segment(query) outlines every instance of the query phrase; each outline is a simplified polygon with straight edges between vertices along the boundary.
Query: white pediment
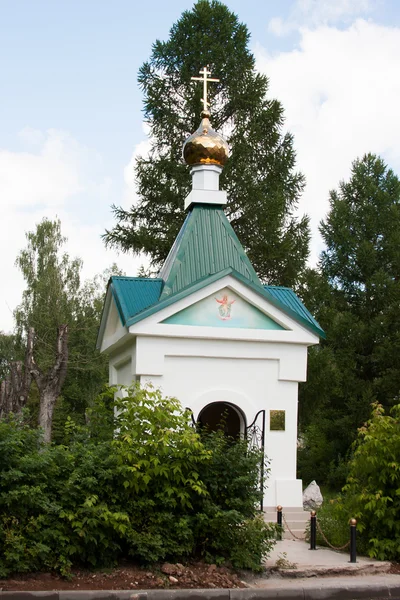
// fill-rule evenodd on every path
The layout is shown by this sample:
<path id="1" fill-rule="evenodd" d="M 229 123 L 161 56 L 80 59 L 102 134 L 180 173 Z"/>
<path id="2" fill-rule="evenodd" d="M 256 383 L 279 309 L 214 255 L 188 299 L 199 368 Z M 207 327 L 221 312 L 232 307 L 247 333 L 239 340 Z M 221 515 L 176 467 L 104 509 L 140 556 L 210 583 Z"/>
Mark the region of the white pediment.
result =
<path id="1" fill-rule="evenodd" d="M 130 334 L 219 339 L 227 339 L 271 341 L 311 345 L 319 342 L 318 337 L 289 316 L 266 298 L 230 275 L 226 276 L 163 308 L 129 327 Z"/>
<path id="2" fill-rule="evenodd" d="M 246 300 L 235 292 L 229 287 L 224 287 L 216 292 L 188 306 L 166 318 L 162 323 L 167 324 L 192 326 L 203 327 L 218 327 L 226 329 L 234 328 L 247 329 L 276 330 L 281 330 L 286 329 L 270 316 Z"/>

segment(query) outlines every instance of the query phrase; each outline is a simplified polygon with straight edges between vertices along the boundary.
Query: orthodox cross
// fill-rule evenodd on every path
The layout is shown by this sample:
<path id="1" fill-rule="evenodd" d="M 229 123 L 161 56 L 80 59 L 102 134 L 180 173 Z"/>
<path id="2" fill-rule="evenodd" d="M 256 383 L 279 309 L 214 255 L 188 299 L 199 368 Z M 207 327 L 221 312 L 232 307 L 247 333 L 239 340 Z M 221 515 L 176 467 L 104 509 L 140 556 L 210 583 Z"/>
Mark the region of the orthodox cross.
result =
<path id="1" fill-rule="evenodd" d="M 221 80 L 213 78 L 208 78 L 208 75 L 212 75 L 210 71 L 208 71 L 207 67 L 203 67 L 203 69 L 199 71 L 199 74 L 203 76 L 201 77 L 191 77 L 191 80 L 200 81 L 204 82 L 203 83 L 203 96 L 202 100 L 203 104 L 203 111 L 207 111 L 209 104 L 207 100 L 207 83 L 210 82 L 218 82 Z"/>

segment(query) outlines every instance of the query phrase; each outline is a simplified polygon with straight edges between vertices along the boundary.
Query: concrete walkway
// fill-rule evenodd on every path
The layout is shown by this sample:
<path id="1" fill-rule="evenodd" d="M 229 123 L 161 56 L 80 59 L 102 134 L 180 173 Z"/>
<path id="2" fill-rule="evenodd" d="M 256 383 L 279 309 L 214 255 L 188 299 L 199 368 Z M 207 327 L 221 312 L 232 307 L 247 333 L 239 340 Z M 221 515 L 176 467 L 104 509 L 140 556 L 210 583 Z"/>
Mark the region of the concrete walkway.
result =
<path id="1" fill-rule="evenodd" d="M 320 547 L 316 550 L 309 550 L 309 544 L 303 541 L 291 540 L 278 541 L 265 564 L 270 576 L 276 573 L 281 577 L 287 577 L 292 578 L 337 575 L 370 575 L 386 573 L 390 569 L 391 563 L 357 556 L 357 563 L 350 563 L 349 552 L 337 552 L 325 547 Z"/>
<path id="2" fill-rule="evenodd" d="M 392 567 L 390 562 L 377 561 L 366 557 L 357 557 L 357 563 L 349 563 L 349 553 L 336 552 L 326 548 L 320 548 L 314 551 L 309 550 L 309 544 L 302 541 L 284 540 L 277 543 L 272 553 L 265 563 L 267 572 L 260 576 L 246 578 L 246 582 L 255 594 L 250 600 L 258 600 L 269 598 L 296 598 L 321 600 L 366 598 L 371 599 L 395 598 L 400 599 L 400 575 L 386 573 Z"/>

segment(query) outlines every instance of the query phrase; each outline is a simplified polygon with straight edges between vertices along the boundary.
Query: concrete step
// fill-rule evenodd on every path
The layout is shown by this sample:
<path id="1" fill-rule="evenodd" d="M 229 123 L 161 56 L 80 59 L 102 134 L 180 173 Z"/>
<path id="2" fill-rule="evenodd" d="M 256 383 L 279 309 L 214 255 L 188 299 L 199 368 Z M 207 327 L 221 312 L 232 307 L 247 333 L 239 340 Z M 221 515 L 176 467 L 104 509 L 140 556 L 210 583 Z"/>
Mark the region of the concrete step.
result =
<path id="1" fill-rule="evenodd" d="M 310 518 L 310 513 L 306 512 L 295 512 L 288 513 L 284 511 L 283 510 L 283 515 L 286 519 L 287 520 L 295 520 L 308 521 Z M 267 520 L 272 521 L 276 521 L 277 519 L 277 513 L 275 512 L 264 512 L 264 515 Z"/>
<path id="2" fill-rule="evenodd" d="M 285 508 L 282 512 L 287 522 L 295 521 L 299 521 L 303 523 L 307 523 L 310 519 L 310 512 L 306 511 L 299 510 L 295 511 L 294 510 L 288 511 Z M 269 511 L 264 511 L 264 517 L 266 521 L 277 522 L 277 512 L 268 510 Z"/>
<path id="3" fill-rule="evenodd" d="M 283 524 L 284 531 L 283 535 L 283 539 L 292 539 L 297 538 L 304 539 L 307 525 L 310 519 L 310 515 L 309 511 L 305 511 L 298 507 L 284 507 L 282 512 L 284 517 Z M 264 510 L 264 521 L 277 523 L 277 513 L 276 508 L 268 508 Z"/>
<path id="4" fill-rule="evenodd" d="M 297 514 L 288 515 L 282 514 L 283 520 L 283 524 L 285 521 L 290 524 L 292 523 L 294 528 L 298 524 L 299 527 L 305 527 L 310 519 L 304 519 L 303 515 L 295 515 Z M 272 523 L 276 523 L 276 516 L 274 516 L 264 515 L 264 521 L 267 521 Z"/>
<path id="5" fill-rule="evenodd" d="M 303 509 L 303 507 L 291 507 L 283 506 L 282 509 L 284 513 L 288 513 L 297 512 L 303 513 L 304 512 L 308 514 L 310 512 L 308 511 Z M 277 508 L 276 506 L 270 507 L 271 506 L 267 507 L 264 507 L 264 512 L 277 512 Z"/>

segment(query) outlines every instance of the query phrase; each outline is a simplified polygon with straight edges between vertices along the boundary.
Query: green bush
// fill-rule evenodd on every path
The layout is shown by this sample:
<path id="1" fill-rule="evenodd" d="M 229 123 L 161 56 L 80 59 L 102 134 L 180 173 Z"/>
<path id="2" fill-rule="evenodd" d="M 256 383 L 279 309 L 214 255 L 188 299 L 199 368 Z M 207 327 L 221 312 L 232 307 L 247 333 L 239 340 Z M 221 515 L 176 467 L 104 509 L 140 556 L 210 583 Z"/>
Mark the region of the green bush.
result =
<path id="1" fill-rule="evenodd" d="M 357 528 L 368 547 L 368 555 L 383 560 L 400 560 L 400 405 L 394 406 L 391 411 L 391 415 L 386 415 L 382 406 L 374 403 L 371 419 L 359 429 L 358 437 L 354 445 L 353 456 L 349 463 L 349 474 L 344 491 L 344 500 L 348 513 L 357 519 Z"/>
<path id="2" fill-rule="evenodd" d="M 353 518 L 350 507 L 346 502 L 344 494 L 340 494 L 335 498 L 324 498 L 323 504 L 317 511 L 317 518 L 318 522 L 316 542 L 318 546 L 324 546 L 329 547 L 329 544 L 344 552 L 349 553 L 350 529 L 350 519 Z M 357 537 L 357 553 L 364 556 L 368 551 L 368 547 L 364 536 L 358 532 Z M 307 530 L 307 541 L 309 541 L 309 524 Z M 321 535 L 320 530 L 321 529 L 324 535 Z M 326 542 L 325 537 L 329 543 Z"/>
<path id="3" fill-rule="evenodd" d="M 358 432 L 358 437 L 353 446 L 353 454 L 345 468 L 348 472 L 347 483 L 338 497 L 324 502 L 317 514 L 319 525 L 330 543 L 335 546 L 342 546 L 350 539 L 349 522 L 351 518 L 357 518 L 357 551 L 361 554 L 367 554 L 372 557 L 383 560 L 400 560 L 400 405 L 393 407 L 390 415 L 385 415 L 382 405 L 374 404 L 371 418 Z M 327 545 L 324 539 L 317 530 L 317 544 Z"/>
<path id="4" fill-rule="evenodd" d="M 276 526 L 270 523 L 266 523 L 258 513 L 261 497 L 259 468 L 264 457 L 257 448 L 249 448 L 246 440 L 234 441 L 220 432 L 202 434 L 203 445 L 211 452 L 210 460 L 204 465 L 201 476 L 208 493 L 197 505 L 196 532 L 197 542 L 202 553 L 208 560 L 213 560 L 219 563 L 228 558 L 234 567 L 247 568 L 260 571 L 262 558 L 268 554 L 274 545 Z M 269 471 L 266 463 L 264 469 L 266 477 Z"/>
<path id="5" fill-rule="evenodd" d="M 0 452 L 3 458 L 0 469 L 0 574 L 4 576 L 11 572 L 22 572 L 45 569 L 55 569 L 66 573 L 74 561 L 96 565 L 100 559 L 104 564 L 111 564 L 118 545 L 120 522 L 124 517 L 116 508 L 110 509 L 107 500 L 108 494 L 113 494 L 114 482 L 112 478 L 117 466 L 110 443 L 92 444 L 87 436 L 76 439 L 68 446 L 47 446 L 42 444 L 40 431 L 29 429 L 26 423 L 11 420 L 0 422 Z"/>
<path id="6" fill-rule="evenodd" d="M 67 575 L 73 565 L 111 566 L 124 556 L 145 563 L 202 556 L 211 561 L 230 561 L 234 566 L 258 569 L 262 558 L 271 548 L 273 532 L 257 515 L 260 455 L 242 442 L 233 443 L 217 433 L 201 438 L 189 424 L 189 416 L 175 399 L 163 398 L 158 390 L 133 387 L 124 391 L 125 397 L 113 401 L 115 389 L 101 395 L 88 417 L 89 427 L 78 426 L 68 417 L 62 435 L 63 445 L 43 445 L 40 432 L 29 427 L 23 418 L 0 421 L 0 574 L 55 569 Z"/>
<path id="7" fill-rule="evenodd" d="M 317 518 L 318 524 L 316 541 L 318 546 L 328 546 L 324 537 L 320 532 L 320 528 L 330 544 L 337 548 L 341 548 L 347 544 L 350 538 L 349 531 L 349 519 L 344 509 L 341 497 L 333 498 L 326 498 L 324 494 L 324 501 L 322 505 L 317 511 Z M 308 522 L 307 529 L 307 541 L 309 541 L 309 534 L 310 526 Z"/>

